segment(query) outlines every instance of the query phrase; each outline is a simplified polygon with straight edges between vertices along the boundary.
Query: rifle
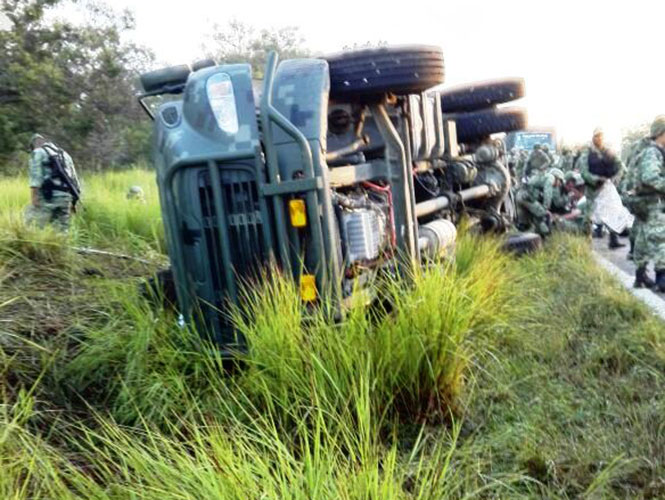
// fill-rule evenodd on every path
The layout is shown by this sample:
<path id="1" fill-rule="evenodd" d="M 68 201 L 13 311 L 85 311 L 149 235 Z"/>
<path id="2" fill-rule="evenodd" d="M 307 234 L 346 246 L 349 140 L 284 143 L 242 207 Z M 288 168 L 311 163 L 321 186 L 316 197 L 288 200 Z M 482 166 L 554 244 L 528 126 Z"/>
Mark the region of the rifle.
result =
<path id="1" fill-rule="evenodd" d="M 70 193 L 72 197 L 72 210 L 76 213 L 76 206 L 80 199 L 80 188 L 77 181 L 71 178 L 65 167 L 65 161 L 62 149 L 56 147 L 51 145 L 46 144 L 42 146 L 47 153 L 49 157 L 52 170 L 52 176 L 44 184 L 45 197 L 48 199 L 45 193 L 52 193 L 53 190 L 63 190 L 53 184 L 51 179 L 56 177 L 60 179 L 66 189 L 64 190 Z"/>

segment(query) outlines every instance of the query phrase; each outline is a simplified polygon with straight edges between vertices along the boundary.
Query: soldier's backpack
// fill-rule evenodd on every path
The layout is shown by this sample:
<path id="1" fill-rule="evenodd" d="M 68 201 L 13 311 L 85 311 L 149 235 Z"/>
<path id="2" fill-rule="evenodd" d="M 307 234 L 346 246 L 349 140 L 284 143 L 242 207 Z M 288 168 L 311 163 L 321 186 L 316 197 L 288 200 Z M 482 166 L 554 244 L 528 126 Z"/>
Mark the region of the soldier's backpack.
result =
<path id="1" fill-rule="evenodd" d="M 636 193 L 638 181 L 637 178 L 637 165 L 642 155 L 645 151 L 652 143 L 649 138 L 645 137 L 635 142 L 632 146 L 626 159 L 627 173 L 623 188 L 622 201 L 625 207 L 634 215 L 639 219 L 646 220 L 648 213 L 648 200 Z M 665 151 L 659 147 L 658 149 L 665 160 Z"/>
<path id="2" fill-rule="evenodd" d="M 76 205 L 80 198 L 81 190 L 77 175 L 72 165 L 68 164 L 64 155 L 64 151 L 53 144 L 47 143 L 42 146 L 49 158 L 49 176 L 43 183 L 41 188 L 44 197 L 48 202 L 52 199 L 54 191 L 60 191 L 69 193 L 72 197 L 72 206 L 75 210 Z"/>

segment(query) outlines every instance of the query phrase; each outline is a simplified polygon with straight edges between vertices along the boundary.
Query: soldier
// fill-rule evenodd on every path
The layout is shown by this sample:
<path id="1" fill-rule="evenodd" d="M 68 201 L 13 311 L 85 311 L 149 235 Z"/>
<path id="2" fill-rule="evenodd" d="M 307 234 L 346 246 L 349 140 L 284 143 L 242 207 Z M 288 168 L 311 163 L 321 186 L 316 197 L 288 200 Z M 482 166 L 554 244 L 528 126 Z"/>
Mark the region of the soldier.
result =
<path id="1" fill-rule="evenodd" d="M 550 166 L 550 160 L 548 155 L 543 150 L 541 144 L 535 144 L 527 160 L 524 175 L 527 179 L 535 174 L 545 172 Z"/>
<path id="2" fill-rule="evenodd" d="M 551 211 L 553 201 L 563 181 L 563 174 L 559 171 L 557 172 L 541 172 L 533 176 L 524 184 L 519 189 L 516 196 L 518 223 L 523 229 L 533 230 L 542 236 L 546 236 L 550 234 L 550 229 Z"/>
<path id="3" fill-rule="evenodd" d="M 619 189 L 623 203 L 635 217 L 629 236 L 630 248 L 627 259 L 631 260 L 635 260 L 633 255 L 638 254 L 637 262 L 638 274 L 636 278 L 635 286 L 639 288 L 643 285 L 649 285 L 653 286 L 653 282 L 650 280 L 645 281 L 646 273 L 646 266 L 649 260 L 645 236 L 643 233 L 644 223 L 646 219 L 645 200 L 635 194 L 636 182 L 637 166 L 641 153 L 650 145 L 651 141 L 650 137 L 646 136 L 632 143 L 628 148 L 626 158 L 626 173 L 623 177 Z M 645 271 L 641 271 L 642 263 Z"/>
<path id="4" fill-rule="evenodd" d="M 552 168 L 547 172 L 553 176 L 556 181 L 553 190 L 551 206 L 550 211 L 560 214 L 568 212 L 570 209 L 570 205 L 567 192 L 565 190 L 565 176 L 564 172 L 557 168 Z"/>
<path id="5" fill-rule="evenodd" d="M 573 170 L 573 156 L 572 151 L 567 147 L 562 148 L 562 153 L 557 164 L 557 168 L 564 172 L 564 174 Z"/>
<path id="6" fill-rule="evenodd" d="M 548 158 L 551 166 L 555 166 L 556 160 L 554 154 L 551 150 L 550 152 L 549 145 L 544 143 L 541 147 L 541 149 L 545 154 Z"/>
<path id="7" fill-rule="evenodd" d="M 650 127 L 650 145 L 640 154 L 636 167 L 636 195 L 643 200 L 645 208 L 645 216 L 643 231 L 643 237 L 653 260 L 656 273 L 656 286 L 659 292 L 665 292 L 665 114 L 656 118 Z M 638 256 L 636 253 L 634 257 L 638 270 L 642 269 L 646 274 L 646 266 L 643 261 L 637 262 Z M 644 280 L 644 276 L 636 276 L 636 283 L 640 278 L 646 286 L 648 280 Z M 636 251 L 639 246 L 639 239 L 636 239 Z"/>
<path id="8" fill-rule="evenodd" d="M 31 154 L 29 164 L 29 184 L 31 191 L 31 205 L 26 215 L 27 223 L 34 223 L 42 229 L 46 224 L 51 224 L 57 229 L 64 232 L 68 231 L 70 223 L 70 215 L 79 195 L 79 185 L 73 162 L 69 154 L 62 150 L 39 134 L 34 134 L 30 142 Z"/>
<path id="9" fill-rule="evenodd" d="M 568 212 L 560 216 L 555 219 L 555 225 L 556 229 L 573 233 L 583 233 L 584 229 L 584 219 L 583 212 L 586 204 L 585 191 L 585 184 L 580 174 L 573 171 L 565 173 L 564 190 L 566 194 L 568 202 Z"/>
<path id="10" fill-rule="evenodd" d="M 604 133 L 599 127 L 594 130 L 591 144 L 580 154 L 575 166 L 580 173 L 586 184 L 586 194 L 587 202 L 585 206 L 585 217 L 586 233 L 590 235 L 592 227 L 592 216 L 596 199 L 606 181 L 610 183 L 612 178 L 620 174 L 623 169 L 621 162 L 604 144 Z M 610 231 L 609 249 L 613 249 L 625 246 L 625 244 L 621 243 L 616 232 Z M 598 232 L 602 232 L 602 223 L 599 227 Z"/>

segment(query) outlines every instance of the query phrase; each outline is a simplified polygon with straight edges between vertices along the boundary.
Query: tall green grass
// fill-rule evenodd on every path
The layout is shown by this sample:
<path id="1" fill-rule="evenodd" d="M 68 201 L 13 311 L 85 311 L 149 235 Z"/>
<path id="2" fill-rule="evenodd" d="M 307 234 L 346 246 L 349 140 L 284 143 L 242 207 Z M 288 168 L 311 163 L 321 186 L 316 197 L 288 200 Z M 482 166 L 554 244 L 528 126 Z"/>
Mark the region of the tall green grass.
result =
<path id="1" fill-rule="evenodd" d="M 85 180 L 83 207 L 75 227 L 78 240 L 93 245 L 101 245 L 108 248 L 128 247 L 133 250 L 165 252 L 163 231 L 156 180 L 154 172 L 140 169 L 132 169 L 123 171 L 115 171 L 93 176 Z M 140 186 L 145 193 L 145 201 L 127 199 L 126 194 L 130 187 L 135 185 Z"/>
<path id="2" fill-rule="evenodd" d="M 161 221 L 158 192 L 154 172 L 137 168 L 123 171 L 113 171 L 97 174 L 81 176 L 83 197 L 77 214 L 73 216 L 69 239 L 70 244 L 151 254 L 158 252 L 165 253 L 163 227 Z M 0 182 L 0 230 L 4 240 L 22 238 L 26 232 L 23 228 L 24 213 L 30 199 L 27 178 L 17 177 L 15 178 L 3 178 Z M 134 185 L 140 186 L 145 194 L 145 202 L 126 198 L 127 191 Z"/>
<path id="3" fill-rule="evenodd" d="M 250 348 L 240 361 L 243 367 L 229 373 L 215 349 L 188 328 L 178 328 L 172 312 L 152 308 L 127 284 L 109 285 L 100 298 L 109 320 L 85 332 L 72 359 L 59 369 L 54 383 L 64 386 L 72 399 L 82 398 L 97 411 L 87 424 L 56 424 L 46 431 L 65 444 L 57 453 L 24 427 L 25 438 L 34 442 L 42 458 L 38 470 L 21 463 L 11 473 L 14 482 L 26 477 L 22 489 L 48 496 L 64 490 L 64 494 L 98 498 L 164 498 L 441 498 L 473 493 L 478 488 L 505 490 L 521 476 L 506 476 L 506 482 L 489 480 L 479 487 L 452 465 L 460 430 L 458 405 L 475 351 L 510 319 L 517 306 L 508 290 L 510 259 L 497 250 L 498 243 L 467 238 L 461 245 L 467 264 L 441 263 L 415 272 L 406 283 L 393 280 L 377 283 L 388 305 L 374 310 L 357 303 L 340 323 L 332 323 L 321 313 L 305 309 L 294 284 L 274 271 L 261 288 L 246 288 L 243 301 L 228 311 Z M 427 426 L 444 423 L 434 440 Z M 42 474 L 52 474 L 51 480 L 41 480 Z"/>

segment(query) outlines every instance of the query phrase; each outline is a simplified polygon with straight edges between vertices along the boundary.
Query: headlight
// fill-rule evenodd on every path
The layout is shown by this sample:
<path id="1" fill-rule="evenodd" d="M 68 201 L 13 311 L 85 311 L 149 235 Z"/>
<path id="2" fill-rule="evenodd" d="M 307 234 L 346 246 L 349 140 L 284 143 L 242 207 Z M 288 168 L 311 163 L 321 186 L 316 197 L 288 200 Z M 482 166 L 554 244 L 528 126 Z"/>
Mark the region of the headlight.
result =
<path id="1" fill-rule="evenodd" d="M 238 119 L 233 88 L 232 82 L 230 76 L 225 73 L 216 73 L 208 78 L 206 86 L 206 90 L 209 101 L 218 126 L 226 133 L 231 135 L 237 133 L 239 128 Z"/>

